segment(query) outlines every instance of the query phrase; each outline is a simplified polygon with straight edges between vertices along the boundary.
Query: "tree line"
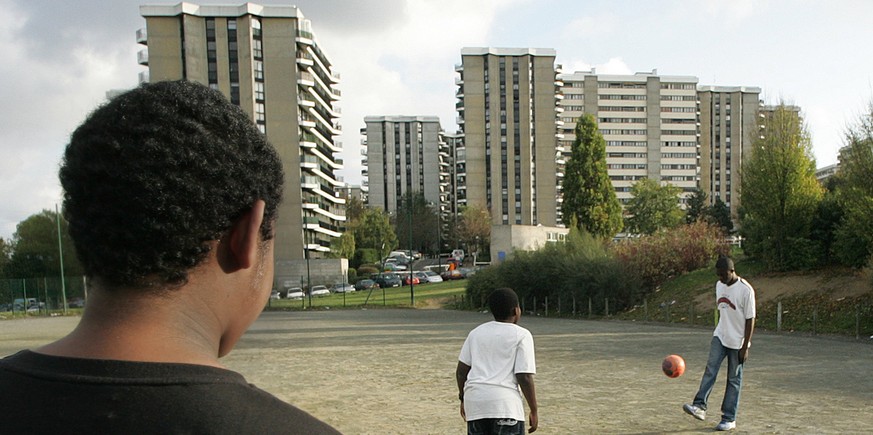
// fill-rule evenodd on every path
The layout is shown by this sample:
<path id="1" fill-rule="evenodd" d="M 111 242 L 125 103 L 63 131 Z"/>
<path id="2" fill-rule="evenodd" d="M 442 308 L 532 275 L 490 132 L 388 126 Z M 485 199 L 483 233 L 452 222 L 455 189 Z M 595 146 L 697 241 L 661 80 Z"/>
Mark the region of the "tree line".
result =
<path id="1" fill-rule="evenodd" d="M 778 105 L 771 115 L 764 118 L 760 133 L 754 140 L 751 154 L 742 167 L 741 204 L 739 211 L 739 229 L 735 230 L 727 205 L 718 198 L 708 202 L 704 192 L 696 190 L 688 197 L 685 211 L 677 203 L 678 187 L 645 178 L 638 181 L 631 188 L 631 198 L 622 211 L 607 173 L 605 143 L 592 114 L 579 118 L 564 181 L 563 223 L 595 237 L 611 238 L 621 231 L 642 235 L 651 235 L 697 221 L 704 221 L 721 229 L 725 235 L 737 233 L 744 238 L 744 252 L 761 260 L 772 270 L 801 270 L 834 265 L 859 267 L 869 266 L 873 241 L 873 187 L 868 178 L 873 171 L 873 101 L 864 113 L 846 129 L 839 172 L 824 185 L 817 182 L 810 138 L 802 117 L 783 104 Z M 437 209 L 418 192 L 409 192 L 402 197 L 396 214 L 392 215 L 378 208 L 369 208 L 353 197 L 348 203 L 346 231 L 335 243 L 331 255 L 350 259 L 352 267 L 378 262 L 394 249 L 411 249 L 432 255 L 456 248 L 487 253 L 490 242 L 490 216 L 487 210 L 468 206 L 456 217 L 441 219 Z M 53 211 L 43 210 L 19 223 L 11 240 L 0 238 L 0 277 L 9 279 L 59 276 L 62 251 L 65 275 L 80 276 L 82 272 L 67 231 L 67 223 Z"/>

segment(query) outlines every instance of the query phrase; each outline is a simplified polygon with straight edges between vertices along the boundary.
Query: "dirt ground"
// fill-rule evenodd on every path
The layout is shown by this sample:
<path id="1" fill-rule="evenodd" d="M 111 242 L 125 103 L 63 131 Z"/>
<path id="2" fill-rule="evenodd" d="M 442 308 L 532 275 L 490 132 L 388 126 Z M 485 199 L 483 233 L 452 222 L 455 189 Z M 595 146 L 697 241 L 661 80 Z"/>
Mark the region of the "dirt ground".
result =
<path id="1" fill-rule="evenodd" d="M 264 313 L 224 362 L 229 368 L 242 372 L 250 382 L 304 409 L 349 434 L 465 434 L 459 412 L 453 375 L 458 353 L 467 331 L 490 318 L 487 314 L 441 310 L 374 310 Z M 718 421 L 724 382 L 721 375 L 712 394 L 708 421 L 700 422 L 681 412 L 682 403 L 691 401 L 701 376 L 709 345 L 711 330 L 614 321 L 590 321 L 527 317 L 520 322 L 534 334 L 538 367 L 536 379 L 540 410 L 540 434 L 612 434 L 709 433 Z M 755 335 L 747 368 L 736 433 L 818 434 L 873 433 L 873 345 L 868 342 L 762 333 Z M 33 347 L 62 335 L 76 326 L 76 317 L 0 321 L 0 355 L 7 355 L 25 347 Z M 670 380 L 659 371 L 662 358 L 674 352 L 685 357 L 688 369 L 682 377 Z"/>
<path id="2" fill-rule="evenodd" d="M 756 298 L 759 307 L 766 302 L 799 295 L 827 294 L 831 300 L 838 300 L 860 296 L 870 293 L 873 280 L 873 270 L 865 268 L 860 271 L 842 271 L 831 273 L 807 273 L 767 274 L 750 278 L 749 281 L 755 290 Z M 705 310 L 713 309 L 713 294 L 711 290 L 699 295 L 694 299 L 698 309 Z M 713 290 L 715 281 L 713 278 Z"/>

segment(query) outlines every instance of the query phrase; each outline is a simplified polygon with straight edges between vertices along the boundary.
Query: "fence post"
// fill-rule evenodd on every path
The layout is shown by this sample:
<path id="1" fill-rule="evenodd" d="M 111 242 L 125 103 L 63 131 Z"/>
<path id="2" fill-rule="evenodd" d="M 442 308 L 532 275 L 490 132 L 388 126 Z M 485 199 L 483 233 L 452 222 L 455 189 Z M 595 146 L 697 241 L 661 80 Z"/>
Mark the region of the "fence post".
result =
<path id="1" fill-rule="evenodd" d="M 545 299 L 545 307 L 544 316 L 547 317 L 548 317 L 549 313 L 549 303 L 548 296 L 546 296 Z"/>
<path id="2" fill-rule="evenodd" d="M 608 298 L 605 298 L 605 317 L 609 318 L 609 307 Z"/>
<path id="3" fill-rule="evenodd" d="M 537 300 L 536 296 L 534 296 L 533 303 L 533 314 L 536 315 L 537 311 Z"/>
<path id="4" fill-rule="evenodd" d="M 690 324 L 693 325 L 694 325 L 695 317 L 695 309 L 693 299 L 692 301 L 689 312 L 689 316 Z"/>
<path id="5" fill-rule="evenodd" d="M 777 301 L 777 323 L 776 327 L 777 333 L 781 332 L 782 316 L 782 305 L 781 301 Z"/>
<path id="6" fill-rule="evenodd" d="M 813 316 L 813 335 L 817 335 L 817 330 L 818 312 L 817 307 L 818 306 L 814 307 Z"/>
<path id="7" fill-rule="evenodd" d="M 576 299 L 575 295 L 576 294 L 572 295 L 572 307 L 573 305 L 572 313 L 575 318 L 576 314 Z"/>
<path id="8" fill-rule="evenodd" d="M 592 301 L 590 297 L 588 299 L 588 317 L 590 320 L 592 313 Z"/>
<path id="9" fill-rule="evenodd" d="M 648 312 L 647 299 L 644 299 L 643 303 L 644 313 L 644 320 L 647 321 L 649 320 L 648 316 Z"/>
<path id="10" fill-rule="evenodd" d="M 562 313 L 561 304 L 562 306 L 561 300 L 562 302 L 562 298 L 559 295 L 558 300 L 557 314 L 559 315 Z"/>
<path id="11" fill-rule="evenodd" d="M 855 325 L 856 323 L 856 340 L 860 340 L 860 307 L 861 306 L 857 305 L 855 306 L 856 310 L 856 317 L 855 315 L 856 320 Z"/>

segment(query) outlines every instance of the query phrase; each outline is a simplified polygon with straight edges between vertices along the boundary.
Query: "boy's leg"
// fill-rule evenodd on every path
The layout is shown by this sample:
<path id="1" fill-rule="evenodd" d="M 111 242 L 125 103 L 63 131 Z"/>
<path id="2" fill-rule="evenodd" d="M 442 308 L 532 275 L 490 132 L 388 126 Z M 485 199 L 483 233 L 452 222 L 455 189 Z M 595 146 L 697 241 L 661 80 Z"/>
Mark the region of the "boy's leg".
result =
<path id="1" fill-rule="evenodd" d="M 693 401 L 693 405 L 706 410 L 709 397 L 717 377 L 720 366 L 726 355 L 726 349 L 721 343 L 717 336 L 713 336 L 712 338 L 710 351 L 706 367 L 702 377 L 699 389 Z"/>
<path id="2" fill-rule="evenodd" d="M 726 389 L 722 405 L 722 421 L 732 422 L 736 420 L 736 416 L 742 385 L 743 368 L 744 364 L 740 364 L 738 358 L 738 350 L 728 349 L 727 355 L 728 363 L 728 373 Z"/>

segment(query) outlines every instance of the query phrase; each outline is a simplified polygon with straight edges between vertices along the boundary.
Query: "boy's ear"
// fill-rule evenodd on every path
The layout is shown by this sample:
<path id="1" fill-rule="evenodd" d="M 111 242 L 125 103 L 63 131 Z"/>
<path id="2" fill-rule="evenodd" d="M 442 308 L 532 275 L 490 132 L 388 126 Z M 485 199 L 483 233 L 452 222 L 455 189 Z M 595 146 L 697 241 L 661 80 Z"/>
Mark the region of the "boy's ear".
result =
<path id="1" fill-rule="evenodd" d="M 260 242 L 260 229 L 263 221 L 265 208 L 265 202 L 259 199 L 254 202 L 251 208 L 237 219 L 229 230 L 225 252 L 227 263 L 222 265 L 227 269 L 229 267 L 234 270 L 251 268 L 257 262 Z"/>

